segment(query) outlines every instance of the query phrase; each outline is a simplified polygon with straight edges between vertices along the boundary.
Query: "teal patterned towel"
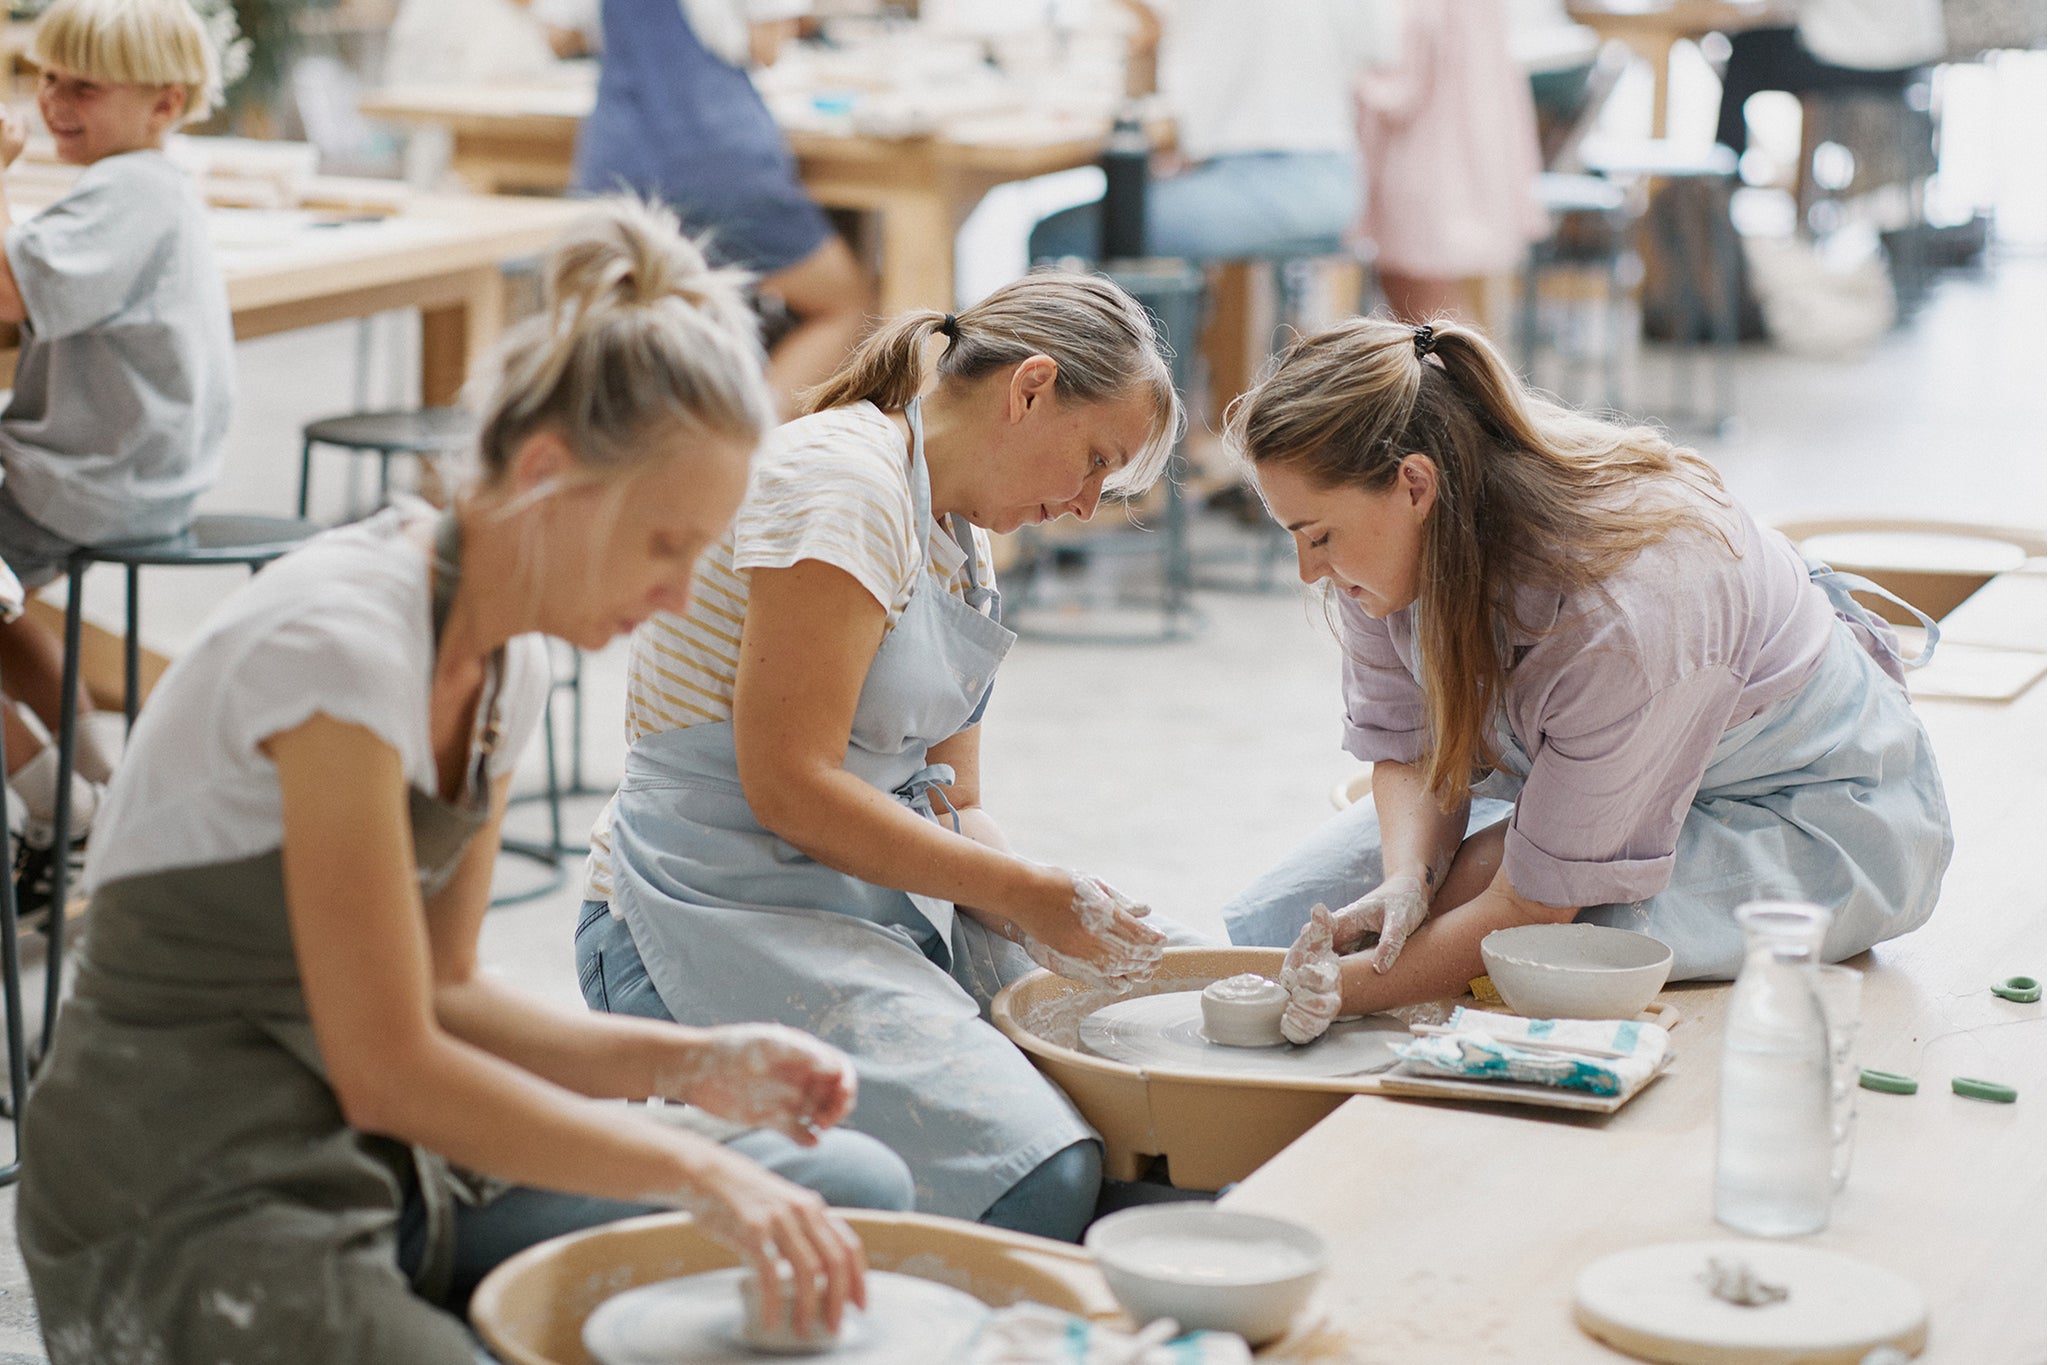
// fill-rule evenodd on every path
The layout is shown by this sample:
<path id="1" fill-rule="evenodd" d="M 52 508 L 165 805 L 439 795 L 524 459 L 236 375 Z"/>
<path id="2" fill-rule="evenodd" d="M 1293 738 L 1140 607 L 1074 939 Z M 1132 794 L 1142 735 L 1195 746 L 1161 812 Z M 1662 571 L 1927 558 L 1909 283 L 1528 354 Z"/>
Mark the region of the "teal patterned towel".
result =
<path id="1" fill-rule="evenodd" d="M 1634 1020 L 1534 1020 L 1459 1007 L 1447 1024 L 1420 1032 L 1414 1041 L 1393 1047 L 1407 1073 L 1483 1081 L 1498 1080 L 1580 1091 L 1600 1096 L 1631 1095 L 1667 1064 L 1672 1054 L 1666 1029 Z"/>

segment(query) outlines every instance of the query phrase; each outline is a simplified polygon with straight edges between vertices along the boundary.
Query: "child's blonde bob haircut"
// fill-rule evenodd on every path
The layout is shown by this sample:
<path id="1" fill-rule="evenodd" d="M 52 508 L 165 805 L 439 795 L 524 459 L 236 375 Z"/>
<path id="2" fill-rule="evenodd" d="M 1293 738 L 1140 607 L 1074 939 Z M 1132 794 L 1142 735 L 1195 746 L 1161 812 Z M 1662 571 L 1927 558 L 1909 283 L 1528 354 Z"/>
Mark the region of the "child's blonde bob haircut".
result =
<path id="1" fill-rule="evenodd" d="M 208 116 L 221 96 L 219 68 L 203 22 L 187 0 L 57 0 L 39 19 L 30 48 L 30 59 L 42 68 L 57 67 L 87 79 L 158 87 L 182 86 L 186 104 L 176 123 L 182 125 Z"/>

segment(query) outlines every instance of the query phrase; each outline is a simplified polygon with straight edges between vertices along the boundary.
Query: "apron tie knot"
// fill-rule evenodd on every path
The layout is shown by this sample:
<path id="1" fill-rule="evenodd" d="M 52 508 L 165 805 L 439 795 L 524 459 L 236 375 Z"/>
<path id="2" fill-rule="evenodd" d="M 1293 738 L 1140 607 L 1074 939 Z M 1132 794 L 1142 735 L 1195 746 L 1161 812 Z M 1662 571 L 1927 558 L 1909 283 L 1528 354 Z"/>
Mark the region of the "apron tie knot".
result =
<path id="1" fill-rule="evenodd" d="M 891 794 L 925 816 L 936 821 L 939 817 L 933 807 L 933 796 L 943 805 L 956 833 L 960 828 L 959 816 L 944 789 L 954 784 L 956 777 L 954 769 L 947 764 L 928 764 L 915 772 Z"/>

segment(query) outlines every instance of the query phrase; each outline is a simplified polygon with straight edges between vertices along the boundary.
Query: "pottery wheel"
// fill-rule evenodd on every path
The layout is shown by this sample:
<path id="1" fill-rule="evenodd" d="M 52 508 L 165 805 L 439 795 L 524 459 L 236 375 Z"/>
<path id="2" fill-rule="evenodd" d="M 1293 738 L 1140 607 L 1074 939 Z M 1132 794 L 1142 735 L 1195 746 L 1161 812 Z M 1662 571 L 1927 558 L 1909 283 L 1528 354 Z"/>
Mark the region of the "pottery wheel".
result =
<path id="1" fill-rule="evenodd" d="M 1755 1240 L 1726 1240 L 1654 1245 L 1608 1256 L 1582 1270 L 1575 1287 L 1575 1318 L 1587 1333 L 1639 1358 L 1677 1365 L 1692 1365 L 1857 1362 L 1880 1345 L 1916 1353 L 1926 1340 L 1927 1302 L 1915 1284 L 1888 1270 L 1848 1256 L 1814 1248 Z M 1773 1301 L 1746 1306 L 1716 1297 L 1709 1287 L 1709 1262 L 1745 1267 Z"/>
<path id="2" fill-rule="evenodd" d="M 969 1341 L 990 1312 L 987 1305 L 960 1290 L 916 1277 L 875 1270 L 867 1274 L 868 1309 L 858 1323 L 844 1330 L 840 1344 L 829 1351 L 797 1355 L 761 1353 L 743 1343 L 740 1282 L 749 1272 L 735 1267 L 657 1282 L 620 1293 L 602 1303 L 584 1323 L 583 1344 L 600 1365 L 756 1365 L 772 1359 L 816 1360 L 841 1365 L 950 1365 L 966 1357 Z"/>
<path id="3" fill-rule="evenodd" d="M 1224 1074 L 1303 1077 L 1341 1077 L 1387 1070 L 1396 1062 L 1391 1045 L 1411 1039 L 1409 1027 L 1391 1015 L 1379 1014 L 1336 1022 L 1324 1036 L 1303 1047 L 1285 1044 L 1264 1048 L 1229 1047 L 1210 1042 L 1203 1033 L 1199 990 L 1136 997 L 1108 1005 L 1079 1021 L 1079 1037 L 1084 1048 L 1105 1058 L 1141 1067 Z"/>

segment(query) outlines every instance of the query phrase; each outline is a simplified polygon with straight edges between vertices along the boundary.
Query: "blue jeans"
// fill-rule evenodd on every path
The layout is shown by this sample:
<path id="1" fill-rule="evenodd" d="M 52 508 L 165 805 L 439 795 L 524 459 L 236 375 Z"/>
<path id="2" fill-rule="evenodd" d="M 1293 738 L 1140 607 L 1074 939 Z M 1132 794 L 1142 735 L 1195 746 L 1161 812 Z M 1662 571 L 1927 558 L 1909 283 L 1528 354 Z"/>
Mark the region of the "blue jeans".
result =
<path id="1" fill-rule="evenodd" d="M 1172 176 L 1153 178 L 1146 197 L 1147 253 L 1196 260 L 1333 255 L 1362 207 L 1362 184 L 1355 157 L 1345 153 L 1255 153 L 1218 156 Z M 1034 262 L 1071 256 L 1092 260 L 1101 256 L 1101 206 L 1099 201 L 1047 216 L 1030 234 L 1030 257 Z"/>

